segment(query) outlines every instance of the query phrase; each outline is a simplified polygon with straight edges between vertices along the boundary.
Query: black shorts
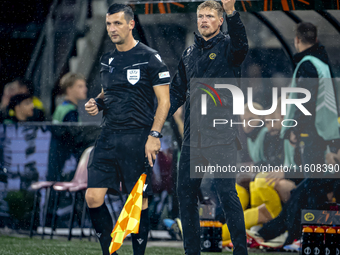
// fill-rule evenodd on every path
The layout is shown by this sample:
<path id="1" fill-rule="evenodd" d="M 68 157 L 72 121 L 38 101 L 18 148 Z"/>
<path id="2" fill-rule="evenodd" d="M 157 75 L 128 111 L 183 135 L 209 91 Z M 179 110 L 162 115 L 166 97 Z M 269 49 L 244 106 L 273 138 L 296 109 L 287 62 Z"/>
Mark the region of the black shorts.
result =
<path id="1" fill-rule="evenodd" d="M 147 175 L 146 181 L 147 187 L 143 194 L 144 197 L 152 195 L 151 180 L 152 168 L 151 168 L 145 155 L 145 146 L 149 133 L 150 129 L 145 128 L 141 129 L 119 130 L 110 130 L 104 127 L 96 142 L 95 146 L 90 155 L 88 166 L 88 188 L 109 188 L 109 193 L 117 193 L 119 192 L 129 194 L 138 180 L 142 173 L 146 173 Z"/>

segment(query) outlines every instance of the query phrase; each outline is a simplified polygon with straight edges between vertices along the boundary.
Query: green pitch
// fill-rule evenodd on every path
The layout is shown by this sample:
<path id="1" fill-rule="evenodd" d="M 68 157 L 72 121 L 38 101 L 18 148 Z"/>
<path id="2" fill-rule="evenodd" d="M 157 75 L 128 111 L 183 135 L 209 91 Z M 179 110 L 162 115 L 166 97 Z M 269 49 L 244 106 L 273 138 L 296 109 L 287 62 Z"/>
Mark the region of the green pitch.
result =
<path id="1" fill-rule="evenodd" d="M 0 236 L 0 254 L 3 255 L 101 255 L 100 244 L 94 241 L 90 242 L 86 240 L 80 241 L 75 239 L 70 242 L 63 239 L 53 240 L 42 240 L 38 237 L 34 237 L 33 239 L 7 236 Z M 181 248 L 159 247 L 149 247 L 146 251 L 146 255 L 183 255 L 185 251 Z M 121 255 L 129 255 L 133 254 L 131 245 L 123 245 L 118 252 Z M 278 252 L 274 253 L 261 252 L 254 250 L 254 252 L 250 252 L 249 255 L 258 255 L 262 254 L 271 255 L 276 255 L 283 254 Z M 217 255 L 221 253 L 202 253 L 202 255 Z M 233 253 L 224 251 L 223 254 L 231 254 Z M 294 254 L 293 252 L 288 254 Z"/>

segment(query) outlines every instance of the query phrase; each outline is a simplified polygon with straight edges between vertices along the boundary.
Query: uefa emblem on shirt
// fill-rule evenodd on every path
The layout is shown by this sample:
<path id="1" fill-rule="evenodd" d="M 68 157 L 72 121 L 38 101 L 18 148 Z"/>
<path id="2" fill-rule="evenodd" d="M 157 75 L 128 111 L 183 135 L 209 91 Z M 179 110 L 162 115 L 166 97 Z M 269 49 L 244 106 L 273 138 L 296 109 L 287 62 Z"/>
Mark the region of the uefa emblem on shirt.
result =
<path id="1" fill-rule="evenodd" d="M 127 80 L 128 80 L 130 84 L 134 85 L 139 81 L 140 77 L 140 69 L 128 69 L 127 72 Z"/>

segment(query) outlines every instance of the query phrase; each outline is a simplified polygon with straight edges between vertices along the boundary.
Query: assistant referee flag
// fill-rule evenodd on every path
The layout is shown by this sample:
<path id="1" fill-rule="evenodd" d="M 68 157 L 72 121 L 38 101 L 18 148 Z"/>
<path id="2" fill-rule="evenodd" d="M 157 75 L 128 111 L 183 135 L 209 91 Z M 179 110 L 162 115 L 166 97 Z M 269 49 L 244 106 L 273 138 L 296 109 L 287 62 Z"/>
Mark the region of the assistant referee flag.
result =
<path id="1" fill-rule="evenodd" d="M 118 250 L 121 246 L 126 236 L 131 233 L 138 233 L 139 229 L 140 219 L 142 207 L 143 194 L 143 190 L 146 179 L 146 174 L 142 174 L 131 192 L 122 210 L 114 228 L 111 234 L 112 240 L 109 249 L 110 254 L 111 254 Z"/>

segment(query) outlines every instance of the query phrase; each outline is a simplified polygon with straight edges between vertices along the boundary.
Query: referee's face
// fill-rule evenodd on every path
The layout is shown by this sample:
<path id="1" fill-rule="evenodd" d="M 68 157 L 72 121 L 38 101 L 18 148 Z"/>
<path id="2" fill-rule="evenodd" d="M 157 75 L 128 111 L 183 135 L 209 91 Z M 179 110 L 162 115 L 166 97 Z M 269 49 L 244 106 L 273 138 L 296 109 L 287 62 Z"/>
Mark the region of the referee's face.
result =
<path id="1" fill-rule="evenodd" d="M 108 34 L 113 43 L 118 44 L 124 44 L 129 36 L 131 33 L 132 35 L 132 30 L 134 26 L 134 21 L 132 20 L 131 19 L 128 23 L 124 16 L 124 12 L 119 12 L 111 15 L 107 14 L 106 17 L 106 26 Z"/>

